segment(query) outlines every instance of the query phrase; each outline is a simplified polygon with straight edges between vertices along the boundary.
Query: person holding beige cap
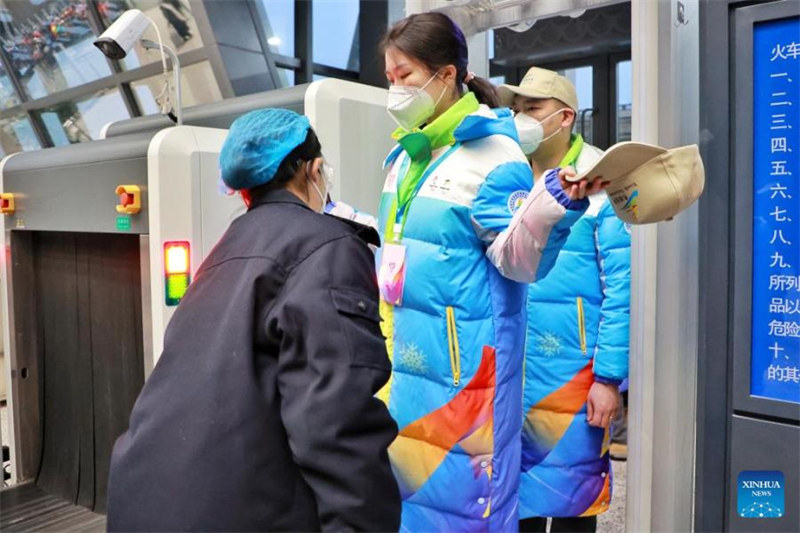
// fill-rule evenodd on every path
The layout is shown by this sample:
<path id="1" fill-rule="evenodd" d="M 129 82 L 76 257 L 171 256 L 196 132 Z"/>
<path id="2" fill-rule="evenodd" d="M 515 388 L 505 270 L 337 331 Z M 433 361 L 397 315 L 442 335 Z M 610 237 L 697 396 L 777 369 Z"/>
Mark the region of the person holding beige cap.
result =
<path id="1" fill-rule="evenodd" d="M 697 144 L 668 149 L 653 145 L 635 142 L 623 142 L 613 146 L 591 166 L 565 178 L 568 181 L 578 182 L 593 177 L 601 176 L 607 186 L 606 191 L 617 217 L 629 224 L 645 224 L 668 221 L 694 203 L 703 192 L 705 178 L 704 167 Z"/>
<path id="2" fill-rule="evenodd" d="M 618 387 L 628 372 L 630 268 L 630 235 L 622 221 L 617 217 L 604 192 L 590 196 L 590 207 L 574 226 L 550 273 L 529 286 L 524 378 L 522 450 L 520 488 L 520 531 L 546 531 L 546 517 L 553 517 L 551 531 L 595 531 L 598 515 L 609 508 L 611 493 L 607 427 L 619 409 Z M 534 179 L 539 180 L 546 168 L 573 167 L 580 176 L 602 161 L 602 152 L 572 132 L 579 104 L 573 82 L 555 72 L 535 67 L 530 69 L 519 86 L 503 85 L 498 91 L 502 103 L 513 109 L 521 147 L 530 161 Z M 591 175 L 608 181 L 602 171 Z"/>

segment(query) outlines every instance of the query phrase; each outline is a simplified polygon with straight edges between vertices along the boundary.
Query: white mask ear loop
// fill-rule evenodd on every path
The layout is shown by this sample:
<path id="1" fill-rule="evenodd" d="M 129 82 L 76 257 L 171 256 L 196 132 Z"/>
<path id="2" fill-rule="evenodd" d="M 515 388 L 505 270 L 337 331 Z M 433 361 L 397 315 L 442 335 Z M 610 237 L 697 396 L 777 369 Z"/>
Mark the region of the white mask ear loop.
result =
<path id="1" fill-rule="evenodd" d="M 564 111 L 569 108 L 562 108 L 552 113 L 539 122 L 543 124 L 552 117 L 559 113 Z M 551 138 L 558 134 L 564 127 L 559 127 L 556 131 L 544 138 L 540 141 L 540 145 Z"/>
<path id="2" fill-rule="evenodd" d="M 307 163 L 307 178 L 316 192 L 320 198 L 320 202 L 321 206 L 318 212 L 323 213 L 325 209 L 327 193 L 323 194 L 312 178 L 308 170 L 310 163 Z"/>
<path id="3" fill-rule="evenodd" d="M 447 84 L 444 84 L 444 87 L 438 98 L 434 104 L 434 108 L 438 105 L 443 97 L 444 93 L 448 89 Z M 438 75 L 438 71 L 434 76 L 434 77 Z"/>

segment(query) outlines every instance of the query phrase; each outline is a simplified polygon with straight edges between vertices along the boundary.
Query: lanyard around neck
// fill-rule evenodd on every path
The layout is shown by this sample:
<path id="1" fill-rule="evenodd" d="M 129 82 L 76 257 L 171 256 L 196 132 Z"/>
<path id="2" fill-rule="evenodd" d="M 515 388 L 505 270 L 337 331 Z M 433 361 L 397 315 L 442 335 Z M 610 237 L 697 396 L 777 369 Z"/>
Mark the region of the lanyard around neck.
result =
<path id="1" fill-rule="evenodd" d="M 443 154 L 427 167 L 425 171 L 417 176 L 413 176 L 405 180 L 405 176 L 398 178 L 397 190 L 397 194 L 394 206 L 391 232 L 389 232 L 389 236 L 393 237 L 392 242 L 398 243 L 401 241 L 405 223 L 411 203 L 416 197 L 428 177 L 437 169 L 439 165 L 457 149 L 460 147 L 460 143 L 456 142 Z"/>

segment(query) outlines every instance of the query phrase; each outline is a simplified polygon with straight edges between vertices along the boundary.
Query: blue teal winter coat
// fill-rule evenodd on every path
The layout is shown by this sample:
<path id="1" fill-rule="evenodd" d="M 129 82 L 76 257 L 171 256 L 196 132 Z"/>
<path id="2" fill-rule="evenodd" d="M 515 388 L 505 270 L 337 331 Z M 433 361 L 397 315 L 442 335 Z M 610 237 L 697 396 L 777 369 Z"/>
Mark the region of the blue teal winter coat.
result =
<path id="1" fill-rule="evenodd" d="M 591 198 L 589 210 L 575 224 L 551 271 L 545 277 L 530 286 L 527 297 L 529 318 L 527 326 L 520 494 L 520 518 L 539 516 L 569 517 L 595 515 L 607 510 L 611 497 L 611 481 L 607 430 L 587 425 L 586 416 L 586 400 L 589 389 L 595 381 L 619 384 L 628 374 L 630 277 L 630 230 L 615 215 L 604 192 Z M 580 171 L 600 154 L 595 148 L 586 145 L 576 165 Z"/>
<path id="2" fill-rule="evenodd" d="M 403 500 L 402 531 L 517 531 L 518 518 L 522 380 L 527 285 L 551 265 L 570 228 L 588 206 L 588 200 L 573 203 L 562 191 L 554 171 L 534 187 L 530 169 L 520 149 L 510 113 L 476 106 L 477 110 L 458 120 L 452 143 L 433 150 L 428 174 L 410 208 L 400 244 L 406 247 L 406 283 L 401 305 L 393 306 L 384 301 L 381 309 L 393 371 L 388 397 L 389 408 L 401 431 L 389 451 Z M 384 248 L 395 239 L 390 228 L 399 186 L 408 175 L 410 155 L 400 147 L 388 158 L 389 171 L 382 196 L 379 226 L 384 233 Z"/>

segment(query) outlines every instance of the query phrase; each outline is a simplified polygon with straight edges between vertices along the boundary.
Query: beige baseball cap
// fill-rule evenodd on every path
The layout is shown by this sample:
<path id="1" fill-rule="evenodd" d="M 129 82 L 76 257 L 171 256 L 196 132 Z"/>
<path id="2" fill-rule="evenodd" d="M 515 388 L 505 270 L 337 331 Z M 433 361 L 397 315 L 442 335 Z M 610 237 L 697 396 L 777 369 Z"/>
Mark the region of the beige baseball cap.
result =
<path id="1" fill-rule="evenodd" d="M 620 219 L 631 224 L 647 224 L 671 219 L 694 203 L 703 191 L 705 179 L 704 167 L 697 145 L 690 145 L 671 149 L 635 142 L 623 142 L 613 146 L 588 170 L 568 179 L 574 182 L 584 179 L 592 180 L 599 176 L 609 183 L 606 190 L 615 212 Z"/>
<path id="2" fill-rule="evenodd" d="M 554 98 L 559 100 L 575 111 L 579 109 L 575 86 L 569 79 L 553 71 L 537 67 L 532 67 L 527 72 L 519 86 L 504 84 L 499 86 L 497 91 L 502 106 L 509 107 L 513 104 L 514 96 L 518 95 L 530 98 Z"/>

